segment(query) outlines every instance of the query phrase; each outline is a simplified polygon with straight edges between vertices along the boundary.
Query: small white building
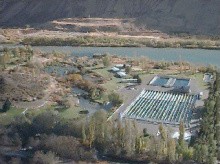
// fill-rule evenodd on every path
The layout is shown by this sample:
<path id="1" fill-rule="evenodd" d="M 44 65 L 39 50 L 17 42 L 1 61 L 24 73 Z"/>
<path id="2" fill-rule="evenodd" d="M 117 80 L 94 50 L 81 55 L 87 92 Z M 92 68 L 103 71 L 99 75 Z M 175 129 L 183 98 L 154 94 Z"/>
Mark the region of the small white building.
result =
<path id="1" fill-rule="evenodd" d="M 123 79 L 119 82 L 124 83 L 137 83 L 137 79 Z"/>
<path id="2" fill-rule="evenodd" d="M 115 72 L 121 71 L 119 70 L 121 69 L 114 67 L 110 69 L 110 71 Z"/>
<path id="3" fill-rule="evenodd" d="M 126 76 L 125 72 L 117 72 L 117 76 L 119 76 L 121 78 L 127 77 Z"/>
<path id="4" fill-rule="evenodd" d="M 121 69 L 122 68 L 124 68 L 124 64 L 118 64 L 116 65 L 114 66 Z"/>
<path id="5" fill-rule="evenodd" d="M 184 140 L 190 140 L 191 138 L 191 134 L 186 132 L 184 134 Z M 172 138 L 177 139 L 179 139 L 180 133 L 179 132 L 175 132 L 172 136 Z"/>
<path id="6" fill-rule="evenodd" d="M 211 82 L 211 74 L 209 73 L 205 73 L 203 79 L 204 82 Z"/>
<path id="7" fill-rule="evenodd" d="M 136 72 L 140 72 L 144 70 L 139 67 L 132 67 L 132 69 L 131 67 L 132 71 Z"/>

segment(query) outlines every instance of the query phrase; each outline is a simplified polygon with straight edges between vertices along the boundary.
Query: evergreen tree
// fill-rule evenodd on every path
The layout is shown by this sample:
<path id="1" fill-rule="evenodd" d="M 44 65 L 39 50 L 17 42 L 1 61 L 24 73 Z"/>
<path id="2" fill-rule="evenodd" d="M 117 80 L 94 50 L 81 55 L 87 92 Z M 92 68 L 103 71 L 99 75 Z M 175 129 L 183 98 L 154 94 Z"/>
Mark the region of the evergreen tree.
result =
<path id="1" fill-rule="evenodd" d="M 11 103 L 9 99 L 7 98 L 4 104 L 3 103 L 2 112 L 6 112 L 10 109 L 11 105 Z"/>
<path id="2" fill-rule="evenodd" d="M 140 85 L 142 82 L 142 80 L 138 74 L 137 79 L 137 81 Z"/>

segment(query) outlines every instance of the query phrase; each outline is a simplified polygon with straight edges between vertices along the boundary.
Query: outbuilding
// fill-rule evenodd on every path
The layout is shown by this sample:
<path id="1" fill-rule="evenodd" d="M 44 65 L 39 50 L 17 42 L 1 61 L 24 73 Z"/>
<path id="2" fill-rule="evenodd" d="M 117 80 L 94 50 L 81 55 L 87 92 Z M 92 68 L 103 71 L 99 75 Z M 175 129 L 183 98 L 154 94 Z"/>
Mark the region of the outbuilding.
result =
<path id="1" fill-rule="evenodd" d="M 123 72 L 117 72 L 117 76 L 121 78 L 127 77 L 125 76 L 127 75 Z"/>
<path id="2" fill-rule="evenodd" d="M 119 64 L 115 65 L 116 68 L 120 68 L 120 69 L 124 68 L 124 64 Z"/>
<path id="3" fill-rule="evenodd" d="M 211 82 L 211 74 L 209 73 L 205 73 L 203 79 L 204 82 Z"/>
<path id="4" fill-rule="evenodd" d="M 189 132 L 185 132 L 184 135 L 184 140 L 190 140 L 191 138 L 191 134 Z M 177 139 L 179 139 L 180 133 L 179 132 L 175 132 L 172 136 L 172 138 Z"/>
<path id="5" fill-rule="evenodd" d="M 110 69 L 110 71 L 115 72 L 121 71 L 119 70 L 121 69 L 114 67 Z"/>
<path id="6" fill-rule="evenodd" d="M 122 78 L 121 83 L 137 83 L 139 81 L 136 79 L 123 79 Z"/>

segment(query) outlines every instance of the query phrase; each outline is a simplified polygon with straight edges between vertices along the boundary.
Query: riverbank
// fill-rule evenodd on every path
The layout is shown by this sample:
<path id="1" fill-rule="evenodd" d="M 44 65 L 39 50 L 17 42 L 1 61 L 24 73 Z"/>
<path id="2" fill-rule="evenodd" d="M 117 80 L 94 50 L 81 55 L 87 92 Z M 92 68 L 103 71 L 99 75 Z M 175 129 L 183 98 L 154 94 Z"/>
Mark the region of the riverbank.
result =
<path id="1" fill-rule="evenodd" d="M 175 35 L 170 35 L 163 33 L 159 31 L 151 30 L 142 30 L 138 32 L 134 32 L 112 31 L 86 31 L 88 32 L 77 31 L 77 28 L 74 32 L 70 29 L 66 31 L 64 30 L 47 29 L 25 28 L 20 28 L 16 29 L 3 29 L 0 34 L 1 44 L 20 44 L 36 46 L 70 46 L 79 47 L 77 46 L 86 47 L 142 47 L 165 48 L 176 48 L 197 49 L 201 49 L 220 50 L 220 41 L 218 37 L 212 36 L 200 36 L 183 34 Z M 87 26 L 90 27 L 90 24 Z"/>
<path id="2" fill-rule="evenodd" d="M 179 39 L 177 40 L 165 39 L 167 40 L 157 39 L 156 38 L 152 39 L 139 37 L 120 37 L 100 36 L 78 36 L 69 38 L 43 37 L 29 37 L 24 39 L 21 43 L 25 45 L 40 46 L 68 46 L 79 47 L 77 46 L 86 47 L 143 47 L 164 48 L 178 48 L 197 49 L 220 50 L 220 42 L 218 41 L 188 40 Z"/>
<path id="3" fill-rule="evenodd" d="M 176 62 L 180 61 L 180 60 L 189 62 L 192 64 L 201 65 L 199 66 L 205 65 L 203 66 L 214 65 L 220 67 L 219 63 L 220 59 L 220 55 L 219 50 L 197 49 L 172 48 L 162 48 L 140 47 L 82 47 L 62 46 L 32 46 L 33 50 L 38 52 L 47 53 L 63 53 L 68 54 L 72 56 L 76 56 L 80 57 L 87 56 L 92 56 L 95 54 L 103 54 L 107 52 L 118 56 L 121 57 L 138 58 L 142 56 L 147 57 L 151 60 L 156 61 L 160 61 L 162 60 L 172 62 Z M 11 48 L 20 47 L 24 47 L 21 45 L 13 45 L 9 44 L 5 45 L 1 44 L 0 47 L 4 48 L 5 47 Z"/>
<path id="4" fill-rule="evenodd" d="M 177 61 L 177 62 L 181 60 L 191 62 L 189 63 L 200 65 L 209 65 L 209 64 L 218 66 L 219 68 L 220 55 L 219 50 L 214 50 L 194 49 L 172 48 L 165 48 L 161 49 L 161 48 L 139 47 L 82 47 L 62 46 L 33 46 L 33 49 L 37 51 L 41 51 L 47 53 L 51 53 L 55 52 L 62 53 L 69 53 L 73 56 L 83 57 L 84 56 L 93 56 L 93 54 L 103 54 L 107 52 L 118 56 L 121 57 L 138 58 L 142 56 L 147 57 L 151 60 L 157 61 L 161 61 L 161 60 L 173 62 Z"/>

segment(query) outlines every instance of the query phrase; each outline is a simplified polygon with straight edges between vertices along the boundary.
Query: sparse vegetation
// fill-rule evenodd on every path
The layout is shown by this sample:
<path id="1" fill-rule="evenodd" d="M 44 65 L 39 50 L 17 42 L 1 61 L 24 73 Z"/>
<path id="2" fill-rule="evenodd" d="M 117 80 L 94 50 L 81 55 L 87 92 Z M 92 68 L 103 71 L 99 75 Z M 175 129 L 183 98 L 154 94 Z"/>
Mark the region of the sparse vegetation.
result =
<path id="1" fill-rule="evenodd" d="M 123 99 L 122 96 L 121 96 L 117 93 L 113 92 L 109 94 L 108 97 L 109 101 L 113 103 L 114 106 L 119 106 L 123 103 Z"/>
<path id="2" fill-rule="evenodd" d="M 22 43 L 27 45 L 40 46 L 90 46 L 111 47 L 140 47 L 147 46 L 145 47 L 164 48 L 168 47 L 172 48 L 176 48 L 180 47 L 185 48 L 194 48 L 213 49 L 220 49 L 218 45 L 218 42 L 215 43 L 207 41 L 186 41 L 188 40 L 182 41 L 171 42 L 155 41 L 148 39 L 125 38 L 111 37 L 107 37 L 101 36 L 103 37 L 80 36 L 76 36 L 78 37 L 70 38 L 35 38 L 28 38 L 24 39 Z"/>

